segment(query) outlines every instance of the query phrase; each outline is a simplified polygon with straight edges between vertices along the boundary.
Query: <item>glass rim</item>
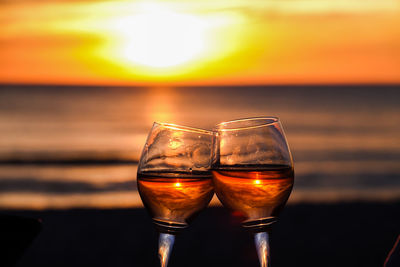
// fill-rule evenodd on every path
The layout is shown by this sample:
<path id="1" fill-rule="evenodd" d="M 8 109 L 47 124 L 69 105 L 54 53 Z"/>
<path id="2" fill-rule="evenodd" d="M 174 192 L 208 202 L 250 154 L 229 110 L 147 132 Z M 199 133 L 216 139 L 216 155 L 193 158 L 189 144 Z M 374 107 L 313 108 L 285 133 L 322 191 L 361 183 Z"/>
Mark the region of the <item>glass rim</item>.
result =
<path id="1" fill-rule="evenodd" d="M 157 122 L 157 121 L 153 123 L 153 128 L 156 124 L 157 125 L 170 129 L 174 130 L 178 130 L 188 132 L 199 133 L 204 134 L 213 135 L 213 131 L 208 130 L 204 129 L 181 125 L 171 123 Z"/>
<path id="2" fill-rule="evenodd" d="M 274 116 L 261 116 L 259 117 L 254 117 L 242 118 L 223 122 L 216 124 L 213 130 L 214 131 L 234 131 L 252 129 L 269 126 L 278 123 L 280 123 L 280 119 L 278 117 Z M 246 126 L 240 126 L 232 128 L 221 128 L 221 126 L 230 125 L 228 124 L 234 123 L 250 121 L 258 121 L 256 120 L 261 121 L 261 122 L 254 125 Z"/>

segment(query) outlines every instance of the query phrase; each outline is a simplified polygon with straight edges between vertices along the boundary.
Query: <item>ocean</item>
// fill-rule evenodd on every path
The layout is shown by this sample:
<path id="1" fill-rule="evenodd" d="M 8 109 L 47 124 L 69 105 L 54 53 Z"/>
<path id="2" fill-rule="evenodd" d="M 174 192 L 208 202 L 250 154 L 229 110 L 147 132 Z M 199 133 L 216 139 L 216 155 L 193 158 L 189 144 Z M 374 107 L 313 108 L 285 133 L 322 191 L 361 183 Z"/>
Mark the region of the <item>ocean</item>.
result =
<path id="1" fill-rule="evenodd" d="M 105 87 L 0 85 L 0 209 L 119 208 L 142 206 L 136 187 L 136 172 L 138 160 L 147 135 L 154 121 L 167 122 L 203 128 L 211 128 L 218 122 L 239 118 L 270 115 L 280 117 L 293 155 L 295 166 L 295 184 L 289 203 L 309 202 L 382 201 L 399 200 L 400 193 L 400 86 L 377 85 L 341 86 L 254 86 L 216 87 Z M 215 197 L 211 205 L 220 205 Z"/>

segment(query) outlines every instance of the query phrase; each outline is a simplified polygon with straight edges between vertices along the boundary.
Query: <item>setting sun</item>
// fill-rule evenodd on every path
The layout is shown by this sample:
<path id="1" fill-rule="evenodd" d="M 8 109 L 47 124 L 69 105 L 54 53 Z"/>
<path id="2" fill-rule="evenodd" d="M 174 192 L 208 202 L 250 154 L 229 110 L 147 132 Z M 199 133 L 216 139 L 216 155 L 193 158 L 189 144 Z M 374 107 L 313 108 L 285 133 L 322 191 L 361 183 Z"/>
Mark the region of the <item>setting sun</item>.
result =
<path id="1" fill-rule="evenodd" d="M 154 4 L 150 4 L 143 7 L 141 14 L 120 19 L 118 21 L 116 29 L 123 37 L 121 44 L 121 48 L 116 55 L 123 61 L 129 61 L 145 66 L 162 68 L 179 65 L 195 58 L 201 55 L 205 48 L 206 39 L 205 32 L 205 23 L 199 18 L 195 16 L 177 13 L 159 5 Z"/>

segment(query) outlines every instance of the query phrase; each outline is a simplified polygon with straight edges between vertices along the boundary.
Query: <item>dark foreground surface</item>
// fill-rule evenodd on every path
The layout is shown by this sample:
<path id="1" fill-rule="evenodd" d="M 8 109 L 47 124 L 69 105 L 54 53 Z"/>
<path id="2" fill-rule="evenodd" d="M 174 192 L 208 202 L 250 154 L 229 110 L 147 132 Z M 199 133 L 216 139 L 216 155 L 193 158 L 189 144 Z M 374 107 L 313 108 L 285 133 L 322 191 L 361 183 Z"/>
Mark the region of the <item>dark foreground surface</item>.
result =
<path id="1" fill-rule="evenodd" d="M 395 203 L 355 203 L 333 204 L 307 204 L 289 205 L 285 209 L 271 236 L 272 267 L 285 266 L 382 266 L 386 257 L 400 232 L 400 202 Z M 0 211 L 1 214 L 25 216 L 43 219 L 42 229 L 40 233 L 18 262 L 17 267 L 30 266 L 116 266 L 159 266 L 156 255 L 157 235 L 147 214 L 144 209 L 118 209 L 111 210 L 22 211 Z M 251 235 L 240 228 L 239 220 L 222 208 L 209 208 L 194 221 L 191 227 L 178 236 L 169 265 L 171 267 L 186 266 L 251 266 L 258 267 L 258 260 Z"/>

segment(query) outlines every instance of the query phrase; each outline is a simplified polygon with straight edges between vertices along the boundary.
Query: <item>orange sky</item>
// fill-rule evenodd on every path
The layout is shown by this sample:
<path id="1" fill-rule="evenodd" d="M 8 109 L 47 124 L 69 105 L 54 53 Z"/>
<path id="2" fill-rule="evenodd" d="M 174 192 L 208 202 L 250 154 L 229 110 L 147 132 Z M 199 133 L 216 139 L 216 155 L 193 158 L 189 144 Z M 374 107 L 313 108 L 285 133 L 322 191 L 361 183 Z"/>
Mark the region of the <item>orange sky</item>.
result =
<path id="1" fill-rule="evenodd" d="M 10 0 L 0 2 L 0 83 L 30 83 L 136 85 L 171 84 L 188 85 L 201 85 L 323 83 L 400 83 L 400 1 L 394 0 L 232 0 L 172 0 L 90 1 Z"/>

